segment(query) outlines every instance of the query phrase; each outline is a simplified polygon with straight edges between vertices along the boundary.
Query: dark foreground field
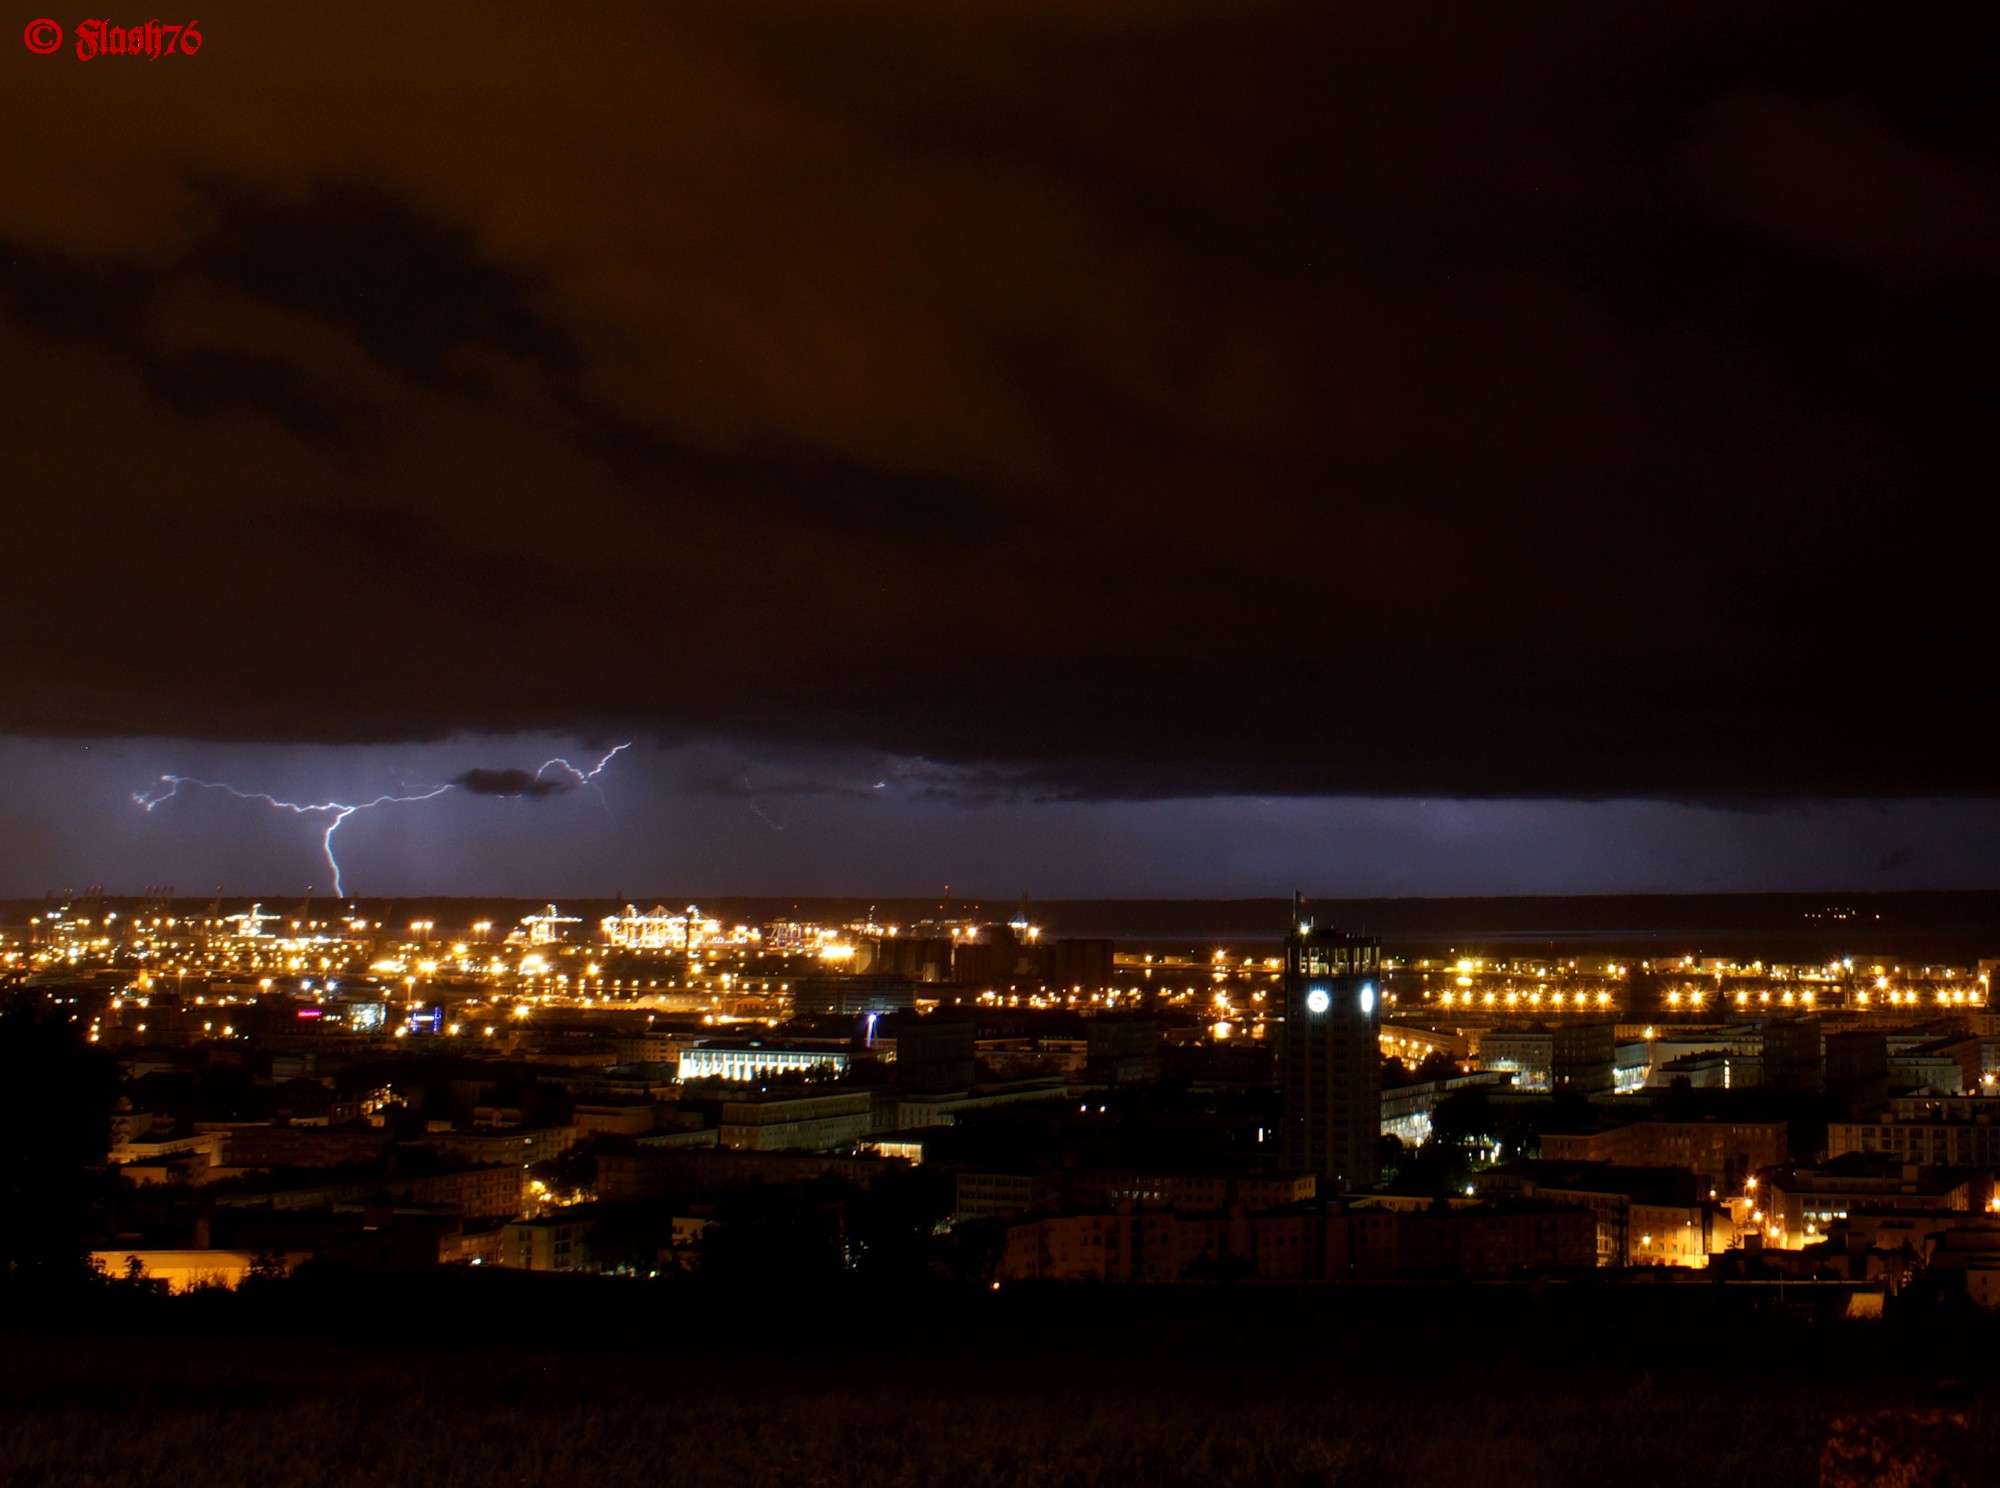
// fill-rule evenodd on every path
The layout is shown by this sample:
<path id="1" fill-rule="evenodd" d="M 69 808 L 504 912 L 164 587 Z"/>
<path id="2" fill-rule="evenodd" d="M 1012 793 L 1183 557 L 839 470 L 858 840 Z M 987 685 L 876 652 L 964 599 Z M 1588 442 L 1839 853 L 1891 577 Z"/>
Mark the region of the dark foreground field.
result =
<path id="1" fill-rule="evenodd" d="M 0 1337 L 0 1480 L 14 1484 L 516 1488 L 538 1485 L 1171 1485 L 1452 1485 L 1777 1485 L 1814 1483 L 1830 1417 L 1847 1410 L 1951 1403 L 1970 1417 L 1975 1448 L 1993 1462 L 2000 1425 L 1991 1401 L 1997 1331 L 1981 1317 L 1931 1316 L 1865 1324 L 1810 1318 L 1791 1299 L 1719 1297 L 1707 1289 L 1497 1290 L 1055 1292 L 1006 1297 L 720 1299 L 671 1288 L 534 1278 L 450 1295 L 279 1289 L 251 1304 L 226 1296 L 21 1324 Z"/>

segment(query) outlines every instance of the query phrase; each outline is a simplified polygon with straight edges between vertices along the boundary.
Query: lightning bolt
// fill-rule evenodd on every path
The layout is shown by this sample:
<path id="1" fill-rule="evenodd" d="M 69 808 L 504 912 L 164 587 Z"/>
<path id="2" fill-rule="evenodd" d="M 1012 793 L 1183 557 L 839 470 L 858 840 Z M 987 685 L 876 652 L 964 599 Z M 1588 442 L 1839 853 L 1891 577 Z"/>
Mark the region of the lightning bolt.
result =
<path id="1" fill-rule="evenodd" d="M 367 801 L 305 803 L 282 800 L 267 792 L 247 791 L 227 783 L 174 774 L 160 775 L 162 789 L 134 792 L 131 799 L 149 814 L 160 804 L 179 795 L 182 787 L 220 791 L 241 800 L 256 801 L 300 816 L 323 815 L 328 819 L 321 838 L 322 852 L 331 872 L 335 897 L 344 897 L 343 872 L 334 849 L 334 836 L 342 824 L 357 813 L 388 804 L 407 804 L 430 800 L 460 787 L 450 782 L 430 787 L 413 794 L 385 793 Z M 605 803 L 595 780 L 615 756 L 632 746 L 630 740 L 614 747 L 586 771 L 559 757 L 545 762 L 535 774 L 538 780 L 551 768 L 559 768 L 596 792 L 601 804 Z"/>
<path id="2" fill-rule="evenodd" d="M 614 747 L 599 759 L 596 765 L 587 771 L 582 770 L 564 758 L 558 757 L 545 761 L 536 772 L 535 779 L 542 779 L 551 768 L 558 768 L 567 773 L 580 785 L 588 786 L 597 794 L 601 805 L 605 805 L 601 791 L 596 784 L 596 778 L 618 754 L 631 747 L 631 740 Z"/>
<path id="3" fill-rule="evenodd" d="M 414 795 L 385 794 L 364 802 L 299 803 L 282 800 L 268 793 L 245 791 L 224 783 L 165 773 L 160 778 L 166 789 L 152 792 L 134 792 L 133 800 L 150 814 L 159 804 L 178 795 L 183 785 L 205 790 L 219 790 L 242 800 L 258 801 L 300 815 L 326 814 L 330 817 L 322 835 L 322 851 L 332 873 L 335 897 L 344 897 L 342 870 L 334 851 L 333 838 L 339 827 L 356 813 L 386 804 L 418 802 L 431 799 L 455 788 L 452 784 L 443 784 Z"/>

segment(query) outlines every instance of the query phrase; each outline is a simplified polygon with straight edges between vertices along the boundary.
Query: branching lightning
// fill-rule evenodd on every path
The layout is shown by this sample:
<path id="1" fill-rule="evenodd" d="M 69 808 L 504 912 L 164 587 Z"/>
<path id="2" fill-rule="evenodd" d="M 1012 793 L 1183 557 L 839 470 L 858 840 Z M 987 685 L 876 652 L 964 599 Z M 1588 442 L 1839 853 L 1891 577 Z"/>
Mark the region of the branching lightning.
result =
<path id="1" fill-rule="evenodd" d="M 537 780 L 543 779 L 552 767 L 559 768 L 569 774 L 577 785 L 589 786 L 593 791 L 597 791 L 596 778 L 618 754 L 631 747 L 631 740 L 614 747 L 607 753 L 588 771 L 581 770 L 567 760 L 559 757 L 545 761 L 538 769 L 535 776 Z M 604 804 L 600 790 L 598 795 L 600 804 Z"/>
<path id="2" fill-rule="evenodd" d="M 367 801 L 303 803 L 283 800 L 267 792 L 247 791 L 227 783 L 174 774 L 160 775 L 161 789 L 133 792 L 132 800 L 149 814 L 159 805 L 179 795 L 183 786 L 201 790 L 219 790 L 241 800 L 256 801 L 300 816 L 323 815 L 328 819 L 321 838 L 322 852 L 330 870 L 335 896 L 344 896 L 343 871 L 334 849 L 334 835 L 342 824 L 357 813 L 390 804 L 408 804 L 430 800 L 464 786 L 458 780 L 439 784 L 411 794 L 385 793 Z M 559 769 L 572 778 L 561 786 L 565 790 L 588 785 L 604 801 L 596 779 L 615 756 L 632 746 L 629 740 L 614 747 L 586 771 L 560 757 L 547 760 L 535 773 L 533 780 L 542 781 L 551 768 Z"/>
<path id="3" fill-rule="evenodd" d="M 300 815 L 329 814 L 329 819 L 322 835 L 322 851 L 332 873 L 335 896 L 344 896 L 342 870 L 333 848 L 334 835 L 342 823 L 358 812 L 385 804 L 415 802 L 431 799 L 455 788 L 452 784 L 440 785 L 414 795 L 386 794 L 364 802 L 299 803 L 282 800 L 268 793 L 245 791 L 224 783 L 165 773 L 160 780 L 168 787 L 162 791 L 134 793 L 133 800 L 149 813 L 159 804 L 178 795 L 182 786 L 223 791 L 239 799 L 263 802 L 273 807 Z"/>

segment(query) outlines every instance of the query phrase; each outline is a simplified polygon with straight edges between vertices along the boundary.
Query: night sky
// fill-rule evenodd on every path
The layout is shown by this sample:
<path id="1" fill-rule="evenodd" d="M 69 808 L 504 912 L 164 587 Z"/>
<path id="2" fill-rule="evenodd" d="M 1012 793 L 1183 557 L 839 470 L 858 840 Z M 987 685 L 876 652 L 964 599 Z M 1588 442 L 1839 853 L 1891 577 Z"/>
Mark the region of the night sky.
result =
<path id="1" fill-rule="evenodd" d="M 316 819 L 193 787 L 144 810 L 169 773 L 306 803 L 453 789 L 351 817 L 337 833 L 350 892 L 737 892 L 1224 895 L 2000 886 L 1993 790 L 2000 120 L 1990 16 L 1878 4 L 1262 4 L 1187 0 L 858 0 L 851 4 L 204 6 L 200 54 L 156 60 L 31 53 L 21 6 L 0 30 L 0 615 L 0 894 L 173 882 L 188 892 L 329 889 Z M 633 741 L 588 787 L 533 789 L 551 755 L 588 765 Z"/>

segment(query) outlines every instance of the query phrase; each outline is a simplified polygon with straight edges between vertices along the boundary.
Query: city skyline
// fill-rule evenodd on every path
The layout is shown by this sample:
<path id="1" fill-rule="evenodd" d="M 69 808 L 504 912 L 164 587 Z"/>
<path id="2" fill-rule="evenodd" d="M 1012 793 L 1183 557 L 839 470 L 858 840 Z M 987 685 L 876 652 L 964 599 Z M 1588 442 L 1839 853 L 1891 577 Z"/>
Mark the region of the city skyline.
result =
<path id="1" fill-rule="evenodd" d="M 1973 1488 L 2000 1450 L 2000 772 L 1994 768 L 2000 115 L 1985 13 L 1841 0 L 1627 6 L 1592 0 L 913 0 L 289 5 L 210 0 L 195 19 L 17 13 L 0 36 L 0 1049 L 0 1480 L 45 1483 L 903 1488 L 931 1484 L 1197 1488 Z"/>

